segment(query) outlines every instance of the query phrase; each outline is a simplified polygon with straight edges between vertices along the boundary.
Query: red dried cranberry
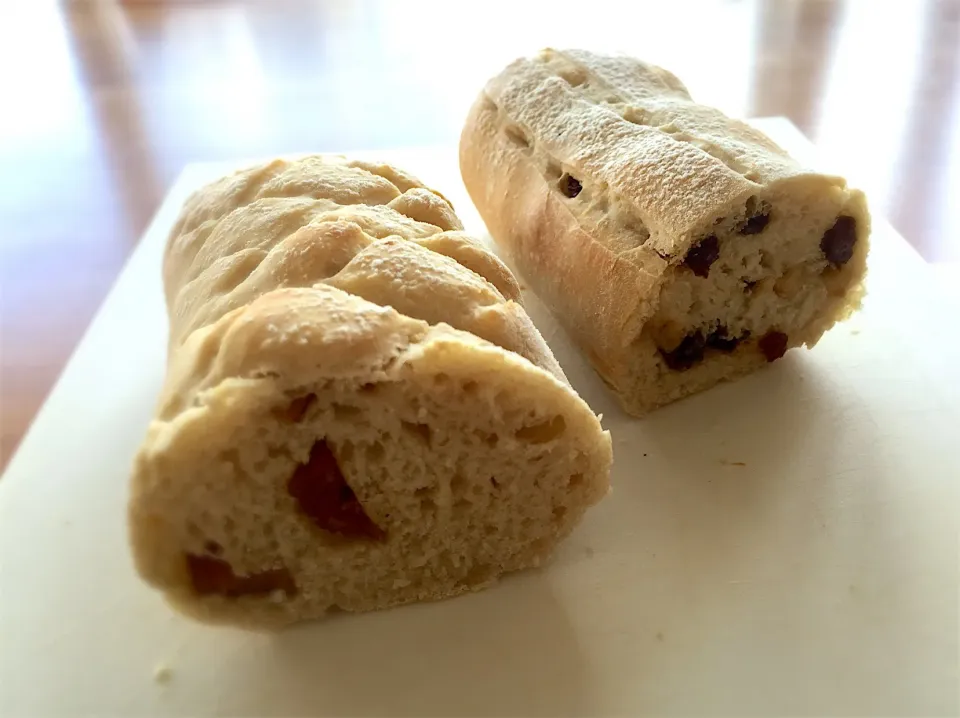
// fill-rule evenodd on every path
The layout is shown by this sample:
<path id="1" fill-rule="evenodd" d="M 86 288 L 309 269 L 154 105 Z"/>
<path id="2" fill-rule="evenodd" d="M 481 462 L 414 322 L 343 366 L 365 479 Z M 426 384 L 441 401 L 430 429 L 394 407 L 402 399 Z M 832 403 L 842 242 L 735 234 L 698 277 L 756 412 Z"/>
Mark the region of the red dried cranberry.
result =
<path id="1" fill-rule="evenodd" d="M 826 231 L 819 246 L 827 260 L 836 266 L 843 265 L 851 259 L 857 239 L 856 232 L 856 220 L 849 216 L 839 216 L 831 228 Z"/>
<path id="2" fill-rule="evenodd" d="M 719 257 L 719 239 L 714 235 L 710 235 L 702 240 L 689 251 L 684 261 L 684 265 L 692 271 L 697 277 L 707 277 L 711 266 Z"/>
<path id="3" fill-rule="evenodd" d="M 186 559 L 188 572 L 194 589 L 199 595 L 220 595 L 232 598 L 243 596 L 268 594 L 279 589 L 289 595 L 296 594 L 296 586 L 288 570 L 284 568 L 272 569 L 244 576 L 237 576 L 228 562 L 218 558 L 187 554 Z"/>
<path id="4" fill-rule="evenodd" d="M 350 538 L 365 538 L 381 540 L 385 537 L 385 532 L 368 517 L 352 489 L 347 483 L 332 452 L 324 441 L 320 440 L 313 445 L 308 462 L 297 467 L 288 483 L 288 493 L 297 500 L 301 510 L 321 529 Z"/>
<path id="5" fill-rule="evenodd" d="M 770 218 L 769 213 L 761 213 L 749 217 L 739 231 L 741 235 L 750 235 L 757 234 L 763 231 L 769 222 Z"/>
<path id="6" fill-rule="evenodd" d="M 759 341 L 758 345 L 768 362 L 774 361 L 782 357 L 785 353 L 787 348 L 788 338 L 786 334 L 778 331 L 770 331 L 763 336 Z"/>
<path id="7" fill-rule="evenodd" d="M 558 185 L 561 192 L 568 198 L 575 198 L 582 190 L 582 186 L 581 182 L 565 172 L 561 177 Z"/>
<path id="8" fill-rule="evenodd" d="M 660 352 L 665 362 L 670 369 L 677 371 L 682 371 L 688 369 L 703 359 L 706 341 L 701 331 L 697 331 L 692 334 L 686 336 L 674 350 L 668 352 L 661 349 Z"/>

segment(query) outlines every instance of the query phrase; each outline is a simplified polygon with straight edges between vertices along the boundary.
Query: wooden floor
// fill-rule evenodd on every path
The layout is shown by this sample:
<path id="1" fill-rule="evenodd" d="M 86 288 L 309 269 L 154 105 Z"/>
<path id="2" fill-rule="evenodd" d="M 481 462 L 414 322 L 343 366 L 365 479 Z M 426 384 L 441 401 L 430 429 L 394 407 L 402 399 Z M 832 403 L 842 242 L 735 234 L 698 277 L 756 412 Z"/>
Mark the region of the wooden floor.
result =
<path id="1" fill-rule="evenodd" d="M 550 45 L 626 51 L 667 67 L 682 77 L 695 97 L 737 115 L 787 115 L 868 190 L 874 211 L 885 215 L 929 261 L 960 261 L 960 0 L 715 0 L 550 2 L 418 0 L 213 1 L 150 2 L 7 0 L 0 5 L 0 468 L 5 464 L 178 171 L 187 162 L 289 152 L 455 143 L 467 106 L 485 79 L 514 57 Z"/>

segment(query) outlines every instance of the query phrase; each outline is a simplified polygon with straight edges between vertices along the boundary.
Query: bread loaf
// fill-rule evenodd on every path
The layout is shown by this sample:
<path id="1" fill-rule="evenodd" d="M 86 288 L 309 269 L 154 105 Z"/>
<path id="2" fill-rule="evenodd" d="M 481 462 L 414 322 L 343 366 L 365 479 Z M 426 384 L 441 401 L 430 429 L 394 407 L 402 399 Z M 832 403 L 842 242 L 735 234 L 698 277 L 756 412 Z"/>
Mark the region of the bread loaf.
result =
<path id="1" fill-rule="evenodd" d="M 188 199 L 166 247 L 164 279 L 170 322 L 168 369 L 157 411 L 135 461 L 129 510 L 130 537 L 137 570 L 179 609 L 203 621 L 268 628 L 322 615 L 330 609 L 359 611 L 451 596 L 490 585 L 501 573 L 537 565 L 607 491 L 612 446 L 597 417 L 567 384 L 559 365 L 520 305 L 518 286 L 510 271 L 480 243 L 466 235 L 447 200 L 394 167 L 316 156 L 255 166 L 204 188 Z"/>
<path id="2" fill-rule="evenodd" d="M 580 346 L 627 411 L 636 415 L 762 367 L 794 346 L 814 346 L 826 330 L 858 307 L 863 291 L 870 222 L 864 196 L 840 178 L 805 170 L 760 131 L 693 101 L 682 83 L 667 71 L 627 57 L 605 56 L 578 50 L 545 50 L 532 59 L 519 59 L 488 83 L 469 113 L 460 144 L 461 171 L 466 187 L 496 242 Z"/>

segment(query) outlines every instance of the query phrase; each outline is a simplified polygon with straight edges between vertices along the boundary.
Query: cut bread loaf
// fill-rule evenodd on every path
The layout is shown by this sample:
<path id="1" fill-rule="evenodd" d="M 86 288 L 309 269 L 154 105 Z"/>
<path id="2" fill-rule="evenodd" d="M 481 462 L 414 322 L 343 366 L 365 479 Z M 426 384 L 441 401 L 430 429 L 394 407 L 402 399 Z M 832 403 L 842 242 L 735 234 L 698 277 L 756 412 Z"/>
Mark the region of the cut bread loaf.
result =
<path id="1" fill-rule="evenodd" d="M 860 305 L 871 224 L 863 195 L 840 178 L 805 170 L 760 131 L 693 101 L 682 83 L 667 71 L 627 57 L 605 56 L 577 50 L 545 50 L 533 59 L 519 59 L 490 81 L 470 111 L 460 142 L 460 164 L 465 185 L 495 241 L 581 347 L 628 413 L 636 415 L 757 369 L 798 345 L 814 346 L 826 330 Z"/>
<path id="2" fill-rule="evenodd" d="M 567 384 L 560 367 L 519 303 L 518 285 L 509 270 L 479 242 L 466 236 L 448 201 L 397 169 L 333 157 L 314 156 L 295 161 L 277 161 L 232 175 L 195 193 L 188 201 L 167 245 L 163 272 L 171 329 L 167 375 L 157 411 L 135 462 L 129 511 L 130 538 L 138 572 L 181 610 L 203 621 L 270 628 L 336 610 L 361 611 L 454 595 L 487 586 L 503 573 L 539 564 L 607 490 L 612 447 L 596 416 Z"/>

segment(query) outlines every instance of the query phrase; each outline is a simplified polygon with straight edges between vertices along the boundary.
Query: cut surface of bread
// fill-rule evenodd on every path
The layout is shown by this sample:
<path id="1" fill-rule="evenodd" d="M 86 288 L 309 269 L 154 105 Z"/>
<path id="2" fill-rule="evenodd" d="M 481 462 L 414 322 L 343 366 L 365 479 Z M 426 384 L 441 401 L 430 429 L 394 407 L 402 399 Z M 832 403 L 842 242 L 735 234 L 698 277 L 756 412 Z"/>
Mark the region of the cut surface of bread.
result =
<path id="1" fill-rule="evenodd" d="M 608 489 L 612 447 L 596 416 L 568 385 L 557 362 L 519 303 L 517 280 L 494 255 L 466 234 L 446 200 L 397 168 L 313 155 L 297 161 L 278 161 L 236 173 L 197 192 L 187 203 L 167 245 L 164 269 L 170 324 L 168 371 L 156 413 L 135 461 L 129 510 L 130 535 L 137 571 L 183 612 L 204 621 L 265 629 L 321 616 L 331 609 L 362 611 L 451 596 L 488 586 L 506 572 L 539 565 Z"/>
<path id="2" fill-rule="evenodd" d="M 535 57 L 519 59 L 490 81 L 470 111 L 460 143 L 461 172 L 468 190 L 495 241 L 573 337 L 628 412 L 636 415 L 755 370 L 799 345 L 814 346 L 827 329 L 857 308 L 863 295 L 870 220 L 864 196 L 840 178 L 804 169 L 757 129 L 693 101 L 682 83 L 667 71 L 629 57 L 547 49 Z"/>

